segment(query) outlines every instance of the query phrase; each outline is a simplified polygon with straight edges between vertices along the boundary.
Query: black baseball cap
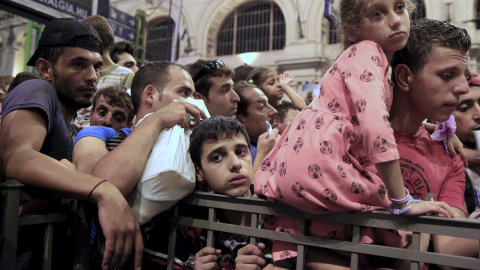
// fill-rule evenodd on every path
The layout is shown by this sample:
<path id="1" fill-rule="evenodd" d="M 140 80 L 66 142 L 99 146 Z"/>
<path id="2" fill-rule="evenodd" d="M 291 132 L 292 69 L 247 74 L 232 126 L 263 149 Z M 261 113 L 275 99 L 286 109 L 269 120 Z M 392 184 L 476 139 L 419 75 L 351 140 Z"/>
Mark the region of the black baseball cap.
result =
<path id="1" fill-rule="evenodd" d="M 27 63 L 28 66 L 34 66 L 37 60 L 42 57 L 39 50 L 43 47 L 61 46 L 78 47 L 97 52 L 103 55 L 103 45 L 100 37 L 96 31 L 90 26 L 74 18 L 59 18 L 51 21 L 45 26 L 38 43 L 38 47 L 33 55 Z"/>

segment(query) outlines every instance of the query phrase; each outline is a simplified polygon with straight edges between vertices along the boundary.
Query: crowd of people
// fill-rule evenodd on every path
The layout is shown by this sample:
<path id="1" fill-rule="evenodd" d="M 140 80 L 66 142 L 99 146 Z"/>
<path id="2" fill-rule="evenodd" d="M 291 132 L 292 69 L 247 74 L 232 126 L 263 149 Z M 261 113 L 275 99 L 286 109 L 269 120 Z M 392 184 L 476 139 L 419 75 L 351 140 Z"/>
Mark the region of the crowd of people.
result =
<path id="1" fill-rule="evenodd" d="M 90 269 L 165 269 L 168 256 L 168 225 L 163 220 L 172 206 L 195 190 L 235 197 L 255 196 L 315 214 L 332 212 L 386 210 L 395 215 L 438 215 L 447 218 L 478 218 L 480 214 L 480 165 L 474 132 L 480 129 L 480 77 L 469 69 L 467 56 L 472 43 L 467 31 L 446 22 L 426 18 L 411 24 L 409 14 L 415 7 L 414 0 L 340 0 L 337 7 L 344 50 L 324 74 L 318 96 L 303 98 L 290 87 L 294 79 L 290 74 L 272 68 L 243 65 L 234 70 L 219 59 L 200 59 L 186 66 L 166 61 L 151 61 L 138 68 L 134 46 L 127 42 L 115 42 L 112 29 L 104 17 L 96 15 L 80 20 L 69 18 L 55 19 L 46 25 L 39 40 L 37 49 L 26 65 L 35 66 L 38 74 L 26 72 L 0 78 L 0 162 L 2 179 L 17 179 L 26 184 L 90 203 L 95 210 L 92 225 Z M 205 231 L 191 226 L 177 226 L 175 269 L 295 269 L 296 244 L 262 239 L 258 245 L 251 245 L 245 235 L 216 233 L 214 247 L 205 246 Z M 421 234 L 421 249 L 447 254 L 475 257 L 479 254 L 479 240 Z M 308 248 L 304 267 L 308 269 L 349 269 L 349 257 L 326 249 Z M 360 237 L 362 243 L 408 248 L 411 243 L 410 232 L 363 228 Z M 325 222 L 310 222 L 305 229 L 307 235 L 346 241 L 352 238 L 352 226 Z M 301 229 L 295 217 L 262 216 L 262 228 L 295 234 Z M 181 156 L 182 163 L 171 172 L 161 173 L 158 150 L 166 147 Z M 364 255 L 360 260 L 362 267 L 402 268 L 410 263 L 391 259 L 379 260 Z M 229 211 L 217 211 L 218 221 L 239 225 L 250 225 L 250 215 Z M 207 214 L 201 209 L 181 208 L 181 214 L 201 218 Z M 27 269 L 36 269 L 40 263 L 32 255 L 21 265 Z M 22 209 L 22 214 L 43 208 L 39 205 Z M 68 267 L 68 263 L 53 262 L 55 267 Z"/>

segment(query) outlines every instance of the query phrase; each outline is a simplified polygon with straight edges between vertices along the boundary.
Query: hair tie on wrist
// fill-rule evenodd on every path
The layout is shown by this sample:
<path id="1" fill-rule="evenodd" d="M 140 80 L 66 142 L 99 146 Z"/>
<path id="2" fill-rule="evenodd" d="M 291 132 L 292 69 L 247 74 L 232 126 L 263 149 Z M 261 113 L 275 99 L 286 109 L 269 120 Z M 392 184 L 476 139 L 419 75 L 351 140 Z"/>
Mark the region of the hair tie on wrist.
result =
<path id="1" fill-rule="evenodd" d="M 447 146 L 447 140 L 449 136 L 455 135 L 457 125 L 456 127 L 455 117 L 452 114 L 449 119 L 445 122 L 439 124 L 435 132 L 430 135 L 430 137 L 434 140 L 438 141 L 442 141 L 444 145 L 445 151 L 447 155 L 450 155 L 450 153 Z"/>
<path id="2" fill-rule="evenodd" d="M 107 180 L 103 180 L 99 182 L 98 182 L 92 189 L 86 198 L 85 202 L 89 202 L 88 201 L 91 196 L 93 192 L 98 186 L 104 182 L 108 181 Z"/>
<path id="3" fill-rule="evenodd" d="M 404 187 L 406 194 L 406 196 L 404 198 L 400 199 L 396 199 L 389 197 L 389 198 L 393 205 L 394 204 L 401 204 L 407 202 L 408 202 L 411 197 L 407 188 L 405 187 Z"/>
<path id="4" fill-rule="evenodd" d="M 413 203 L 418 203 L 422 201 L 419 199 L 413 199 L 409 193 L 408 195 L 407 194 L 408 198 L 407 204 L 404 208 L 400 209 L 393 203 L 391 203 L 388 209 L 392 214 L 397 215 L 403 214 L 411 209 Z"/>

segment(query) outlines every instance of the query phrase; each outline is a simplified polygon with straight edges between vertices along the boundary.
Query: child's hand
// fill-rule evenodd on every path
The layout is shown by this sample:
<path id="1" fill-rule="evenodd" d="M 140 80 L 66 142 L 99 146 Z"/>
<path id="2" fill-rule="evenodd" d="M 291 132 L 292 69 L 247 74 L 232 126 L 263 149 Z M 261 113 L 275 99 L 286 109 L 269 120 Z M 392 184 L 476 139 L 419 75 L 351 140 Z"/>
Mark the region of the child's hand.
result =
<path id="1" fill-rule="evenodd" d="M 195 258 L 194 266 L 194 270 L 210 270 L 217 269 L 217 265 L 218 255 L 221 254 L 221 250 L 215 249 L 211 247 L 205 247 L 196 253 Z"/>
<path id="2" fill-rule="evenodd" d="M 452 158 L 456 158 L 458 153 L 464 161 L 465 166 L 467 169 L 468 165 L 468 159 L 466 154 L 464 150 L 463 144 L 460 140 L 456 135 L 453 135 L 448 137 L 446 142 L 447 148 Z"/>
<path id="3" fill-rule="evenodd" d="M 281 74 L 280 75 L 280 83 L 282 86 L 286 85 L 290 85 L 291 81 L 292 83 L 294 79 L 295 78 L 288 73 L 289 72 L 285 72 Z"/>
<path id="4" fill-rule="evenodd" d="M 263 257 L 263 251 L 266 246 L 262 243 L 258 243 L 257 246 L 249 244 L 239 250 L 235 259 L 236 269 L 239 270 L 249 269 L 247 270 L 255 269 L 253 270 L 268 269 L 274 265 L 269 265 L 264 268 L 262 267 L 266 264 L 266 260 Z"/>
<path id="5" fill-rule="evenodd" d="M 404 213 L 404 215 L 412 216 L 416 216 L 426 214 L 441 215 L 449 218 L 454 217 L 458 217 L 458 215 L 449 205 L 444 202 L 438 201 L 422 201 L 418 203 L 413 203 L 412 206 L 410 210 Z"/>

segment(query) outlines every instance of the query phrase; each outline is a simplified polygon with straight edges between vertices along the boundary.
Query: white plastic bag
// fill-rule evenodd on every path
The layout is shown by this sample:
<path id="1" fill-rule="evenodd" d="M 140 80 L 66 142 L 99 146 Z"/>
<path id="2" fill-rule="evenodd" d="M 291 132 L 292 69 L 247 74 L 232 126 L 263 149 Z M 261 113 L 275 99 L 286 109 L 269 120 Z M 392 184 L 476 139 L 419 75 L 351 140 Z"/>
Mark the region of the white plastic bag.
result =
<path id="1" fill-rule="evenodd" d="M 190 194 L 195 189 L 195 168 L 188 151 L 189 147 L 189 139 L 192 131 L 190 128 L 184 129 L 179 124 L 173 127 L 162 131 L 156 141 L 151 152 L 142 175 L 136 187 L 129 196 L 128 200 L 140 224 L 144 224 L 156 215 L 170 208 L 183 198 Z M 187 99 L 186 101 L 193 103 L 205 111 L 208 117 L 208 112 L 202 100 Z"/>

